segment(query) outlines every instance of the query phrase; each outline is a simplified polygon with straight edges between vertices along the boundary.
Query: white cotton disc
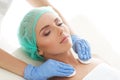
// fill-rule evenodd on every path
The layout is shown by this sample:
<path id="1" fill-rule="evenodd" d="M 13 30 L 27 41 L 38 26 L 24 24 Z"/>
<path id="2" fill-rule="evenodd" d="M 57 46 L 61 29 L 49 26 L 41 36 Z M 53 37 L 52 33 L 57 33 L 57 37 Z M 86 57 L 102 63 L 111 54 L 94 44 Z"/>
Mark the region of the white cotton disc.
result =
<path id="1" fill-rule="evenodd" d="M 76 73 L 76 71 L 75 71 L 70 75 L 66 77 L 71 77 L 75 75 Z"/>

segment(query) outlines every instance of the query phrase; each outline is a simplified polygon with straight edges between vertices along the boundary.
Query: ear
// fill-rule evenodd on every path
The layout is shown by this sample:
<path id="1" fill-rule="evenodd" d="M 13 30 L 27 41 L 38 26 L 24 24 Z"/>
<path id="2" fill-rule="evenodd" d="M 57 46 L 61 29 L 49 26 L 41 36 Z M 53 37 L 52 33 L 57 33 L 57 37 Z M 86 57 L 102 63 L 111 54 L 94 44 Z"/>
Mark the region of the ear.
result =
<path id="1" fill-rule="evenodd" d="M 39 55 L 43 55 L 44 54 L 43 50 L 38 49 L 40 50 L 38 50 Z"/>

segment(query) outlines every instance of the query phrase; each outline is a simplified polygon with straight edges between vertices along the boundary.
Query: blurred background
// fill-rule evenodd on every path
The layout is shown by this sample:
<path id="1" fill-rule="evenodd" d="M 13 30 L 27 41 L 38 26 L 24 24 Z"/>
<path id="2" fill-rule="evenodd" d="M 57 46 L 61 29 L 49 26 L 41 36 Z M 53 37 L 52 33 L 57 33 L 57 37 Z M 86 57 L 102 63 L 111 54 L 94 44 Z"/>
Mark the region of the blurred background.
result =
<path id="1" fill-rule="evenodd" d="M 120 69 L 120 51 L 119 47 L 120 43 L 120 38 L 119 33 L 120 35 L 120 28 L 119 30 L 120 24 L 120 4 L 119 0 L 56 0 L 50 0 L 50 1 L 63 15 L 66 18 L 70 25 L 77 34 L 82 38 L 86 39 L 90 44 L 92 53 L 95 54 L 99 55 L 101 57 L 116 68 Z M 17 31 L 21 20 L 28 10 L 29 11 L 32 7 L 25 1 L 27 0 L 0 0 L 0 47 L 12 54 L 14 51 L 20 47 L 18 43 L 17 36 Z"/>

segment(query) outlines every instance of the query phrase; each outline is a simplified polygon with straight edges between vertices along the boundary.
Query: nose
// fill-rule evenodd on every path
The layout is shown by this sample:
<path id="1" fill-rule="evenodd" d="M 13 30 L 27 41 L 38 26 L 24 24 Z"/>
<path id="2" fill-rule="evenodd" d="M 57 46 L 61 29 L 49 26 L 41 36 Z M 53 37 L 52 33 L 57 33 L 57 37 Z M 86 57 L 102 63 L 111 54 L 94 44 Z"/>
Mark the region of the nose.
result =
<path id="1" fill-rule="evenodd" d="M 57 31 L 56 29 L 58 36 L 62 35 L 64 31 L 63 27 L 58 26 L 56 27 Z"/>

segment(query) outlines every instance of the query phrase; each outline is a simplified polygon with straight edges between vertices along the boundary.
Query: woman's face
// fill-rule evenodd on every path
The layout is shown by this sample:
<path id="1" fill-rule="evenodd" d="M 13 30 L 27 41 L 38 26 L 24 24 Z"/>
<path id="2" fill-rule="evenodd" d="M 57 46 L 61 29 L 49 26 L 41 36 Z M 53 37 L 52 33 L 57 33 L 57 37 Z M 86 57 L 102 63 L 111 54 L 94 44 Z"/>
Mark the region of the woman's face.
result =
<path id="1" fill-rule="evenodd" d="M 36 29 L 36 35 L 37 45 L 39 50 L 39 54 L 43 55 L 44 57 L 49 58 L 54 57 L 52 56 L 57 55 L 67 52 L 69 49 L 70 51 L 70 49 L 72 45 L 72 43 L 69 30 L 68 28 L 62 21 L 59 17 L 49 12 L 48 12 L 44 14 L 43 14 L 38 21 L 37 25 L 35 31 Z"/>

